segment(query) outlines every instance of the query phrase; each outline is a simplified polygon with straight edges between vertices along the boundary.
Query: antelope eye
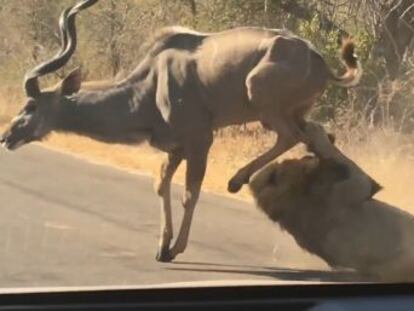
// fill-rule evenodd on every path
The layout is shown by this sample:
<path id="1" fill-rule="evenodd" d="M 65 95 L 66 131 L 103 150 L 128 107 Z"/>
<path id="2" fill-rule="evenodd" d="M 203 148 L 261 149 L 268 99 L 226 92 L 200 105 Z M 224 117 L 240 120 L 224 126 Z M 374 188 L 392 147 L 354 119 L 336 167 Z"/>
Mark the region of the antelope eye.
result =
<path id="1" fill-rule="evenodd" d="M 37 107 L 38 106 L 34 103 L 28 103 L 25 108 L 25 111 L 28 113 L 32 113 L 36 111 Z"/>

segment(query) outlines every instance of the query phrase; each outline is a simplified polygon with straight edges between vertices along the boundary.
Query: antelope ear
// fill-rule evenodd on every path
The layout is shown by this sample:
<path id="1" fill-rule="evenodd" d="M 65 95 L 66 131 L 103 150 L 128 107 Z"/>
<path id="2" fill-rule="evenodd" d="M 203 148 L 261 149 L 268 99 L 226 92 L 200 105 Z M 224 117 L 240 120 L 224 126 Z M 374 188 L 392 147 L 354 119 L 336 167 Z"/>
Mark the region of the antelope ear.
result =
<path id="1" fill-rule="evenodd" d="M 78 67 L 68 74 L 61 83 L 61 94 L 65 96 L 70 95 L 76 93 L 80 90 L 81 84 L 82 75 L 81 73 L 81 69 Z"/>

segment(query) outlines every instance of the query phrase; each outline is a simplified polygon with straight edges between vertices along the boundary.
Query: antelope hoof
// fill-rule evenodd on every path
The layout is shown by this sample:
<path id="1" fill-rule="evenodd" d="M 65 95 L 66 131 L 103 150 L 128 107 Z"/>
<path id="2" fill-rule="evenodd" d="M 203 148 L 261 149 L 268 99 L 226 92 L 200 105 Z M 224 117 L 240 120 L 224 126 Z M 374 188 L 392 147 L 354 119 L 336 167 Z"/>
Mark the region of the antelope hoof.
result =
<path id="1" fill-rule="evenodd" d="M 243 185 L 249 182 L 241 181 L 239 178 L 235 177 L 234 177 L 229 181 L 228 186 L 228 191 L 231 193 L 235 193 L 239 192 Z"/>
<path id="2" fill-rule="evenodd" d="M 158 251 L 156 256 L 156 260 L 159 262 L 165 262 L 163 263 L 171 262 L 174 258 L 170 253 L 169 249 L 167 248 L 163 248 L 159 250 Z"/>

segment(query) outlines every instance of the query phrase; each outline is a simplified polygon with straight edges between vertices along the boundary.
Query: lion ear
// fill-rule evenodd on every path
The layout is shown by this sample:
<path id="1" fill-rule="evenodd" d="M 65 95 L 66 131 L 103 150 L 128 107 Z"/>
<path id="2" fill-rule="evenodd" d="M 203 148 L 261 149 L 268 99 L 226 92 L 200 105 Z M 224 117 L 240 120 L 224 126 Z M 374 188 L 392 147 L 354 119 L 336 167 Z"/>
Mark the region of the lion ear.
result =
<path id="1" fill-rule="evenodd" d="M 253 194 L 255 196 L 259 195 L 260 192 L 265 188 L 270 185 L 269 181 L 273 181 L 272 179 L 277 177 L 271 175 L 276 174 L 276 173 L 278 165 L 279 165 L 277 161 L 272 162 L 253 174 L 249 181 L 249 187 Z"/>
<path id="2" fill-rule="evenodd" d="M 372 197 L 376 194 L 383 189 L 383 187 L 373 179 L 371 178 L 370 177 L 371 185 L 371 197 Z"/>
<path id="3" fill-rule="evenodd" d="M 332 144 L 335 144 L 336 138 L 335 134 L 331 133 L 327 133 L 328 138 Z"/>
<path id="4" fill-rule="evenodd" d="M 316 168 L 312 171 L 311 176 L 313 183 L 329 185 L 333 185 L 333 184 L 344 180 L 349 178 L 349 171 L 347 166 L 343 164 L 337 162 L 331 159 L 322 159 L 318 164 Z"/>
<path id="5" fill-rule="evenodd" d="M 328 175 L 333 183 L 336 182 L 342 181 L 348 178 L 349 178 L 349 170 L 347 166 L 345 164 L 339 163 L 333 160 L 329 159 L 328 159 L 324 161 L 327 169 Z"/>

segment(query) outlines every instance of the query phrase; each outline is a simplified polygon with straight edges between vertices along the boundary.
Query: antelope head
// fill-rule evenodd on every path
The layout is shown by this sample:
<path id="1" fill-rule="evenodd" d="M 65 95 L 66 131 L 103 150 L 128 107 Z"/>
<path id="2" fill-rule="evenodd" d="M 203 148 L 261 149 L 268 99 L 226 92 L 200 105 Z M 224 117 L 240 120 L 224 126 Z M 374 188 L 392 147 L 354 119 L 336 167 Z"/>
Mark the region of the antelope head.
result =
<path id="1" fill-rule="evenodd" d="M 24 106 L 17 116 L 13 119 L 10 125 L 0 139 L 0 143 L 9 150 L 14 150 L 28 143 L 41 140 L 54 129 L 59 114 L 61 103 L 65 97 L 73 94 L 79 91 L 81 84 L 81 73 L 79 69 L 75 69 L 65 78 L 53 88 L 46 90 L 40 90 L 38 79 L 42 76 L 56 71 L 64 66 L 70 59 L 76 49 L 77 41 L 75 20 L 76 14 L 94 4 L 99 0 L 84 0 L 71 7 L 64 10 L 60 17 L 59 26 L 61 41 L 61 47 L 58 53 L 54 57 L 31 70 L 25 75 L 24 82 L 24 89 L 27 98 Z"/>

